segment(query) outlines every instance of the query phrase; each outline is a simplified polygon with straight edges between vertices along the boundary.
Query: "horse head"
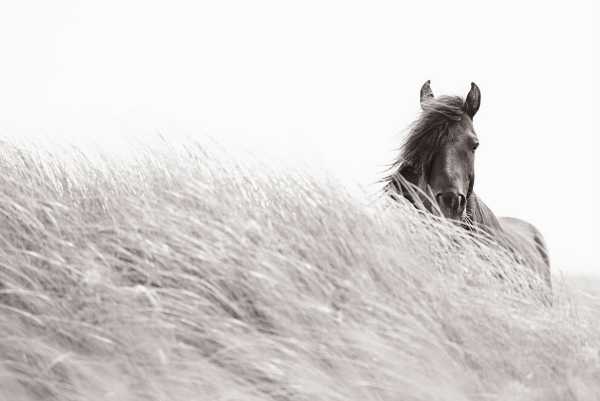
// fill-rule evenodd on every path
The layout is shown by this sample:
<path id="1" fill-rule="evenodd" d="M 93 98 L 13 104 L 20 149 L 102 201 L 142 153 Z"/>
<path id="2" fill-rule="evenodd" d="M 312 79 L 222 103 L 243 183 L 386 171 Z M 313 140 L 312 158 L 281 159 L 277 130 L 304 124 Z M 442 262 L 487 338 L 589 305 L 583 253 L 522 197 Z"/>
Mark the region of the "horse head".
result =
<path id="1" fill-rule="evenodd" d="M 465 100 L 459 97 L 442 96 L 436 98 L 431 89 L 429 80 L 422 87 L 420 93 L 422 112 L 420 118 L 414 123 L 402 148 L 401 155 L 396 163 L 397 171 L 391 176 L 394 188 L 415 204 L 416 198 L 429 210 L 437 209 L 447 218 L 455 220 L 464 220 L 467 202 L 473 191 L 475 151 L 479 143 L 473 124 L 473 118 L 479 109 L 480 101 L 480 91 L 476 84 L 472 83 L 471 88 Z"/>

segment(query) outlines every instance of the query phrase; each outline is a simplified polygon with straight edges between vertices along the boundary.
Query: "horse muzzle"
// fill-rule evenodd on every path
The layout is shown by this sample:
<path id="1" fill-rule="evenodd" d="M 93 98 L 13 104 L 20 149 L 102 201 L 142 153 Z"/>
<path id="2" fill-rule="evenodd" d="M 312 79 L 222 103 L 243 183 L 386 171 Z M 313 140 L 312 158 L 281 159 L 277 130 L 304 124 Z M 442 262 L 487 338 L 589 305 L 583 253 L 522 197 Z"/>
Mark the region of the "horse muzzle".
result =
<path id="1" fill-rule="evenodd" d="M 466 199 L 464 195 L 454 192 L 444 192 L 436 195 L 436 200 L 438 204 L 441 211 L 445 217 L 449 219 L 460 220 L 462 217 L 466 204 Z"/>

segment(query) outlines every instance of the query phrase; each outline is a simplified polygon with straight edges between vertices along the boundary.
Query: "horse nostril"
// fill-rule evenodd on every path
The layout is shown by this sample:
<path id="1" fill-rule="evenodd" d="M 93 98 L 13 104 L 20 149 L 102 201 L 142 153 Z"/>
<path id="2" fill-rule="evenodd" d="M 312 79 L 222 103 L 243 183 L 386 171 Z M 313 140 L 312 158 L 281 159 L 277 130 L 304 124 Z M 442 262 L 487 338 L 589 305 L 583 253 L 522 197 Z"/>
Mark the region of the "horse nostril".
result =
<path id="1" fill-rule="evenodd" d="M 451 197 L 447 196 L 450 194 L 446 193 L 441 193 L 437 195 L 436 198 L 438 205 L 442 206 L 443 207 L 449 208 L 451 203 Z"/>
<path id="2" fill-rule="evenodd" d="M 437 195 L 437 200 L 439 205 L 450 209 L 454 209 L 456 200 L 456 198 L 454 194 L 450 192 L 446 192 Z"/>
<path id="3" fill-rule="evenodd" d="M 466 199 L 464 195 L 460 194 L 458 195 L 459 199 L 459 203 L 458 201 L 459 208 L 458 206 L 459 211 L 462 211 L 464 208 L 466 203 Z"/>

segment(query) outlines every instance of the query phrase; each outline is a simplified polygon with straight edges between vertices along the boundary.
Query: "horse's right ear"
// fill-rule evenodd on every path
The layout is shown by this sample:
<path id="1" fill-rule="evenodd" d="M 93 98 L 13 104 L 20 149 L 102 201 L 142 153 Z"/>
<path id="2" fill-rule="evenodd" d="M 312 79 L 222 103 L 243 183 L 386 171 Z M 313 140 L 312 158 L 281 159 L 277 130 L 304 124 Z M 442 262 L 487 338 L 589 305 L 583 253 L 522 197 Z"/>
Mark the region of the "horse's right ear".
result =
<path id="1" fill-rule="evenodd" d="M 420 102 L 422 107 L 424 107 L 424 103 L 428 100 L 433 98 L 434 96 L 430 86 L 430 80 L 427 80 L 422 86 L 421 90 L 420 91 Z"/>

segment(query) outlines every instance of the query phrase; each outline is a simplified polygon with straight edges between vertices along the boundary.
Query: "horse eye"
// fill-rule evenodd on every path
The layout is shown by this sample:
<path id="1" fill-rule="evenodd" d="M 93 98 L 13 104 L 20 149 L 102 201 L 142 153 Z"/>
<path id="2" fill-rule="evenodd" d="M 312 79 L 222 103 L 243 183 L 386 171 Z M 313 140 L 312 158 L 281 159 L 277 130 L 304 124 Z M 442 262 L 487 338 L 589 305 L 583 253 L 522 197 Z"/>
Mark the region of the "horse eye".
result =
<path id="1" fill-rule="evenodd" d="M 479 142 L 477 142 L 473 144 L 472 149 L 474 151 L 478 148 L 479 144 Z"/>

